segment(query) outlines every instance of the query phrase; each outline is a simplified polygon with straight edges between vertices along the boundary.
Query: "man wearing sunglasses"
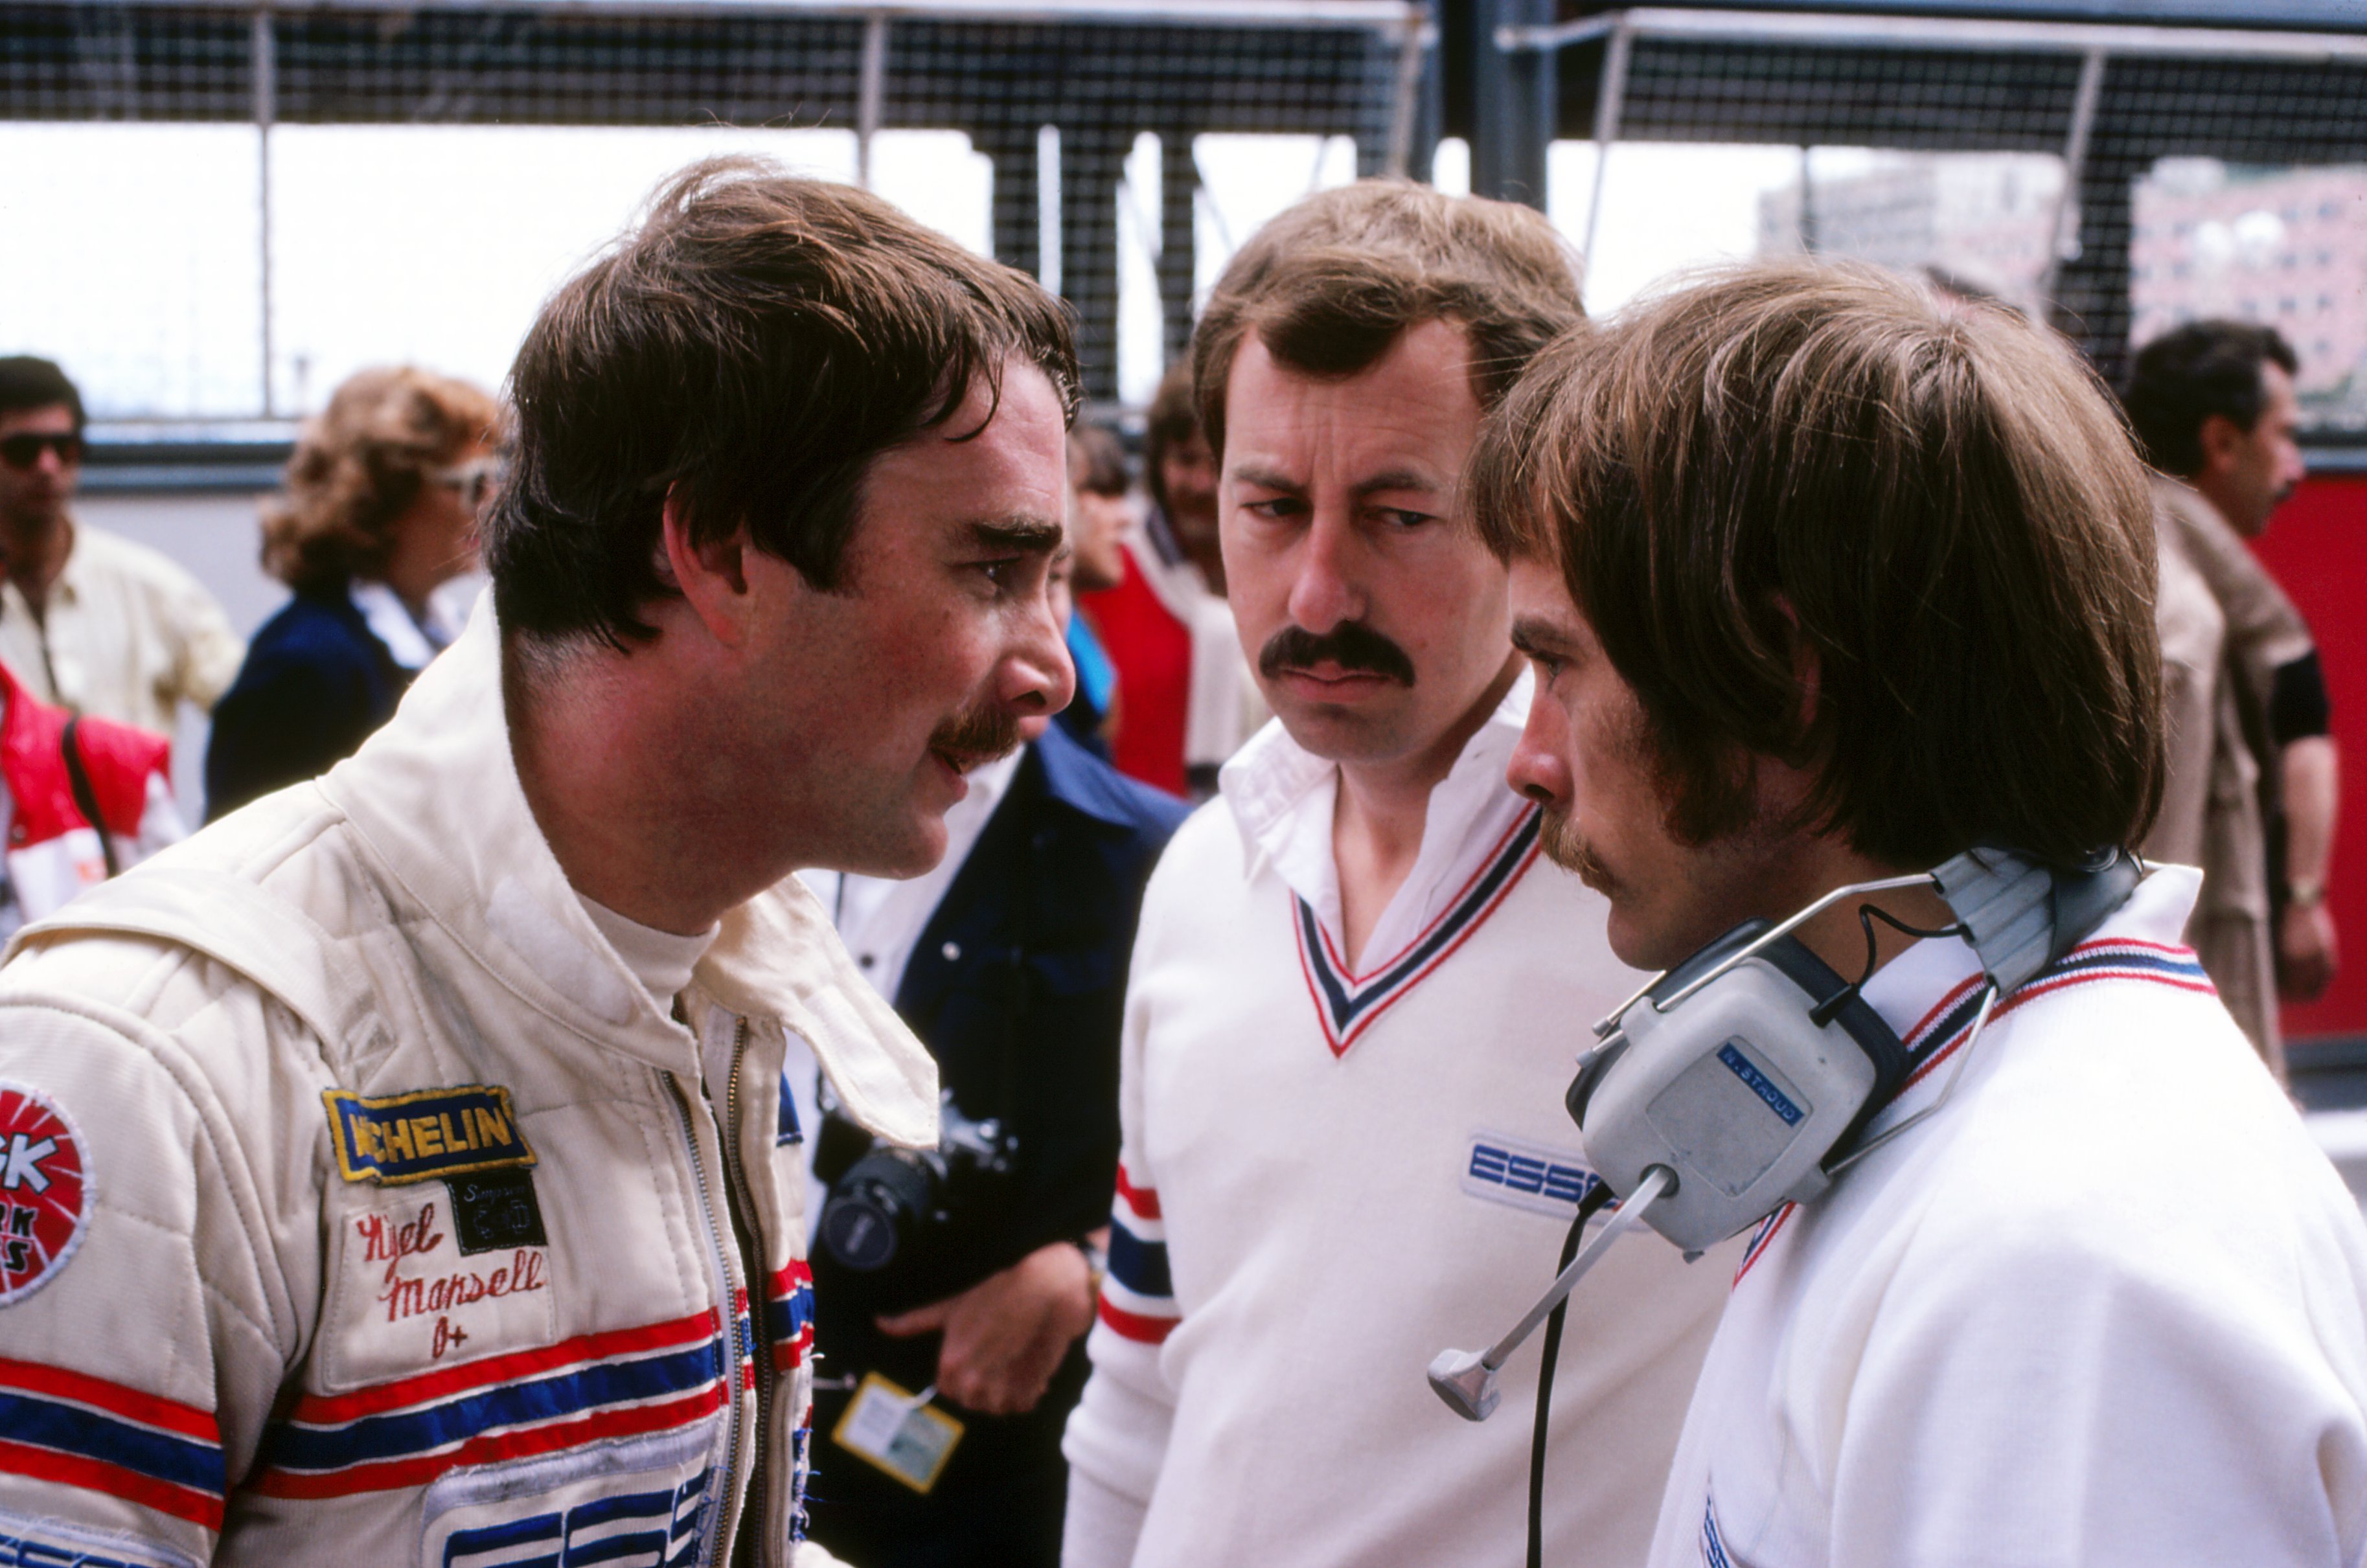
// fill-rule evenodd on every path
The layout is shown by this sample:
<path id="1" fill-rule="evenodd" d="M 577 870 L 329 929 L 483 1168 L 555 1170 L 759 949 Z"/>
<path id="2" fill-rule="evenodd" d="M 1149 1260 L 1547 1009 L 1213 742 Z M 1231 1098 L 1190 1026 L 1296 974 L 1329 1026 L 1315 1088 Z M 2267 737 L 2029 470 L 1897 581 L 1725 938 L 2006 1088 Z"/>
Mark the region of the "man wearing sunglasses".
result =
<path id="1" fill-rule="evenodd" d="M 21 355 L 0 358 L 0 547 L 7 558 L 7 583 L 0 592 L 0 662 L 42 701 L 170 736 L 183 699 L 209 710 L 236 675 L 244 649 L 219 603 L 191 575 L 162 554 L 74 520 L 70 505 L 81 474 L 85 414 L 78 390 L 55 363 Z"/>

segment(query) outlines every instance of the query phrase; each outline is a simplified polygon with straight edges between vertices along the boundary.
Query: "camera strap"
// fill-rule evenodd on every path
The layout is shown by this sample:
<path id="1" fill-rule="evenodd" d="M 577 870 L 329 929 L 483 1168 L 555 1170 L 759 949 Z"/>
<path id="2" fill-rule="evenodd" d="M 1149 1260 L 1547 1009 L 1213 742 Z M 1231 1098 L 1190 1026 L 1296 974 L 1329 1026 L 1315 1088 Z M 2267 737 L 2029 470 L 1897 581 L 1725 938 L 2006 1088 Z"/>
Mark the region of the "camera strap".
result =
<path id="1" fill-rule="evenodd" d="M 61 750 L 72 793 L 77 807 L 97 837 L 108 879 L 120 874 L 121 865 L 99 807 L 80 744 L 79 715 L 68 718 L 61 738 Z"/>

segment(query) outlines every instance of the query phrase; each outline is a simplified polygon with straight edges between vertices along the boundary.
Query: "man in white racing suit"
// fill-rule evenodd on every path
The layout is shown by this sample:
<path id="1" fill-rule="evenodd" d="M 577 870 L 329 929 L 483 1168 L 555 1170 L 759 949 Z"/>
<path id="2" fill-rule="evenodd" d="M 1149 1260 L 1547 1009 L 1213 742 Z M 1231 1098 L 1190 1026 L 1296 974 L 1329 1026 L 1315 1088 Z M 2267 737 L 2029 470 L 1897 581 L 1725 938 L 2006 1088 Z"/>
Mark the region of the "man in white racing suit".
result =
<path id="1" fill-rule="evenodd" d="M 0 981 L 0 1562 L 174 1563 L 780 1563 L 827 1561 L 800 1541 L 812 1356 L 803 1173 L 780 1076 L 791 1035 L 813 1051 L 854 1116 L 900 1144 L 935 1139 L 933 1064 L 859 976 L 792 869 L 818 865 L 909 876 L 934 863 L 963 775 L 1066 702 L 1071 679 L 1045 585 L 1060 538 L 1072 350 L 1056 301 L 856 191 L 720 162 L 690 168 L 658 193 L 639 229 L 552 298 L 520 352 L 516 476 L 486 526 L 493 600 L 362 751 L 322 778 L 266 797 L 20 934 Z"/>

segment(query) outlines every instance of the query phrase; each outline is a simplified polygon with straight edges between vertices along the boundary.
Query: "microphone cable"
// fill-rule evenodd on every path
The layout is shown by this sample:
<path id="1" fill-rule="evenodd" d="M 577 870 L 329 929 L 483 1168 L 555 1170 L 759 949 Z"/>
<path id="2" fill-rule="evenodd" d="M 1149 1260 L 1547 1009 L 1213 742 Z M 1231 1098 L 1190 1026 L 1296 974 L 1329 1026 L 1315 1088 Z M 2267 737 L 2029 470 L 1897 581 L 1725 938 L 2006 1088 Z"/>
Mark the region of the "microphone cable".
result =
<path id="1" fill-rule="evenodd" d="M 1567 1296 L 1553 1308 L 1546 1321 L 1538 1381 L 1528 1483 L 1526 1544 L 1526 1568 L 1543 1568 L 1543 1490 L 1548 1438 L 1551 1395 L 1569 1300 Z M 1556 1276 L 1569 1269 L 1579 1249 L 1585 1226 L 1614 1196 L 1608 1185 L 1598 1178 L 1580 1202 L 1556 1267 Z"/>

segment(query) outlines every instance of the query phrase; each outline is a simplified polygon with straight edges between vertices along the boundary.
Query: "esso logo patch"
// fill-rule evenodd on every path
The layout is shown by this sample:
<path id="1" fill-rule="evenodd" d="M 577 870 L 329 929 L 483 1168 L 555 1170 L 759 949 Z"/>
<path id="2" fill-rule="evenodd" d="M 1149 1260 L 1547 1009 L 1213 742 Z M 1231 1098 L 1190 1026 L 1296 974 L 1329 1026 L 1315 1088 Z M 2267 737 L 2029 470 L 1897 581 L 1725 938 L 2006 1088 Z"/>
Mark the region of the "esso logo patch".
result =
<path id="1" fill-rule="evenodd" d="M 0 1080 L 0 1307 L 10 1305 L 33 1293 L 62 1270 L 83 1238 L 88 1221 L 89 1204 L 82 1140 L 61 1109 L 36 1089 Z"/>

